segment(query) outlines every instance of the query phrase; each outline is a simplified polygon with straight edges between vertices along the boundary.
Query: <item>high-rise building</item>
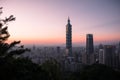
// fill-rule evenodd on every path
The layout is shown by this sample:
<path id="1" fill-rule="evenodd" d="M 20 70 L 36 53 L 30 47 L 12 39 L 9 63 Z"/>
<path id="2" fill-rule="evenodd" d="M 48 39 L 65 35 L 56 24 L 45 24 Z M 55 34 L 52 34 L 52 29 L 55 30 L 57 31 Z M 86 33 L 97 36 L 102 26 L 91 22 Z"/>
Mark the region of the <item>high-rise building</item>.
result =
<path id="1" fill-rule="evenodd" d="M 66 26 L 66 55 L 70 57 L 72 57 L 72 25 L 70 23 L 70 19 L 68 17 L 68 22 Z"/>
<path id="2" fill-rule="evenodd" d="M 113 68 L 118 69 L 119 69 L 119 55 L 117 51 L 116 52 L 117 49 L 115 45 L 104 45 L 102 49 L 99 49 L 99 62 L 100 64 L 104 64 Z"/>
<path id="3" fill-rule="evenodd" d="M 113 45 L 105 45 L 104 48 L 105 52 L 104 50 L 105 54 L 105 64 L 111 67 L 114 67 L 115 65 L 115 46 Z"/>
<path id="4" fill-rule="evenodd" d="M 104 49 L 99 49 L 99 63 L 101 64 L 105 64 L 105 58 Z"/>
<path id="5" fill-rule="evenodd" d="M 95 61 L 94 49 L 93 42 L 93 34 L 87 34 L 86 37 L 86 61 L 88 62 L 85 62 L 89 65 L 93 64 Z"/>
<path id="6" fill-rule="evenodd" d="M 93 34 L 87 34 L 86 37 L 86 53 L 89 54 L 95 53 L 94 52 L 93 39 Z"/>

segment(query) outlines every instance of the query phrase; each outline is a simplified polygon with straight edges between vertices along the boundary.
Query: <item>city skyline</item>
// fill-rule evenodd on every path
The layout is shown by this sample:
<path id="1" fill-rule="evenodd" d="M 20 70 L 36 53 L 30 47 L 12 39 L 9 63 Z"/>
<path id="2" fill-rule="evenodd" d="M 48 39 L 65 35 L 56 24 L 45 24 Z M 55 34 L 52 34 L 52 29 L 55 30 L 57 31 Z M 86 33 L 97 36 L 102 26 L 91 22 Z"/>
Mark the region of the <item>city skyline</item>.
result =
<path id="1" fill-rule="evenodd" d="M 16 17 L 16 21 L 9 24 L 9 26 L 8 30 L 11 35 L 9 41 L 20 40 L 21 40 L 23 44 L 39 44 L 48 45 L 61 44 L 65 45 L 65 41 L 66 37 L 65 32 L 65 27 L 68 16 L 70 16 L 71 22 L 73 26 L 73 30 L 72 41 L 74 43 L 85 43 L 86 41 L 86 34 L 90 34 L 89 33 L 94 35 L 94 41 L 95 43 L 100 42 L 98 43 L 107 42 L 111 42 L 120 41 L 120 31 L 119 33 L 120 27 L 120 15 L 119 17 L 120 11 L 120 1 L 118 0 L 100 0 L 102 1 L 94 0 L 90 0 L 92 1 L 87 0 L 83 1 L 83 0 L 38 0 L 11 0 L 13 1 L 7 0 L 1 0 L 0 2 L 0 6 L 3 7 L 3 15 L 2 13 L 1 17 L 7 17 L 12 14 L 13 15 Z"/>

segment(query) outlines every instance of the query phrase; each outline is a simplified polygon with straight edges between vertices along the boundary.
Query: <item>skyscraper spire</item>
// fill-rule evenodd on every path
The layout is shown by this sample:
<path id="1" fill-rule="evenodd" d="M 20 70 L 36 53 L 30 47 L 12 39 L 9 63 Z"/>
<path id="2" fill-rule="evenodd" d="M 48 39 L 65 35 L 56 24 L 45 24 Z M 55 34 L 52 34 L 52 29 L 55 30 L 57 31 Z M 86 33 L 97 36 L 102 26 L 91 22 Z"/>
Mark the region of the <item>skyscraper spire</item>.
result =
<path id="1" fill-rule="evenodd" d="M 68 23 L 70 23 L 70 19 L 68 15 Z"/>
<path id="2" fill-rule="evenodd" d="M 70 20 L 68 16 L 68 24 L 66 26 L 66 44 L 67 56 L 71 57 L 72 55 L 72 25 L 70 24 Z"/>

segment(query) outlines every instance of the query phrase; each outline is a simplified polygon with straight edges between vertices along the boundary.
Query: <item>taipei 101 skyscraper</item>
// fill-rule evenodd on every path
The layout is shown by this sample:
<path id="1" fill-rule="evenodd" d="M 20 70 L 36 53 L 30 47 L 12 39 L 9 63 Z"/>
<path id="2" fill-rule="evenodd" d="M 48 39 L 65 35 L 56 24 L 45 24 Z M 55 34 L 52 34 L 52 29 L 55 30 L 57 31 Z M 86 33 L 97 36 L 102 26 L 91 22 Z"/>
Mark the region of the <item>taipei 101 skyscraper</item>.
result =
<path id="1" fill-rule="evenodd" d="M 68 16 L 68 22 L 66 26 L 66 56 L 71 57 L 72 57 L 72 25 L 70 24 L 70 20 Z"/>

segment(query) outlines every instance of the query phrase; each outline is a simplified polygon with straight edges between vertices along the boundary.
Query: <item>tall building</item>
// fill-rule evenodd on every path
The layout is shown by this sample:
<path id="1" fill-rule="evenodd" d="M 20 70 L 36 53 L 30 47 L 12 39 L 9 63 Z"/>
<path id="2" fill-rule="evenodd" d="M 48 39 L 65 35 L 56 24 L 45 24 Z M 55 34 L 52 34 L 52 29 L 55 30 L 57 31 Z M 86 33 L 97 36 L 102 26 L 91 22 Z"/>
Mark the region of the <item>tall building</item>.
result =
<path id="1" fill-rule="evenodd" d="M 70 19 L 68 17 L 68 22 L 66 26 L 66 55 L 70 57 L 72 57 L 72 25 L 70 23 Z"/>
<path id="2" fill-rule="evenodd" d="M 102 49 L 99 49 L 99 62 L 100 64 L 104 64 L 113 68 L 118 69 L 120 68 L 119 65 L 120 67 L 119 62 L 119 55 L 117 51 L 116 52 L 117 48 L 115 45 L 104 45 Z"/>
<path id="3" fill-rule="evenodd" d="M 86 61 L 88 62 L 85 62 L 89 65 L 93 64 L 95 61 L 94 49 L 93 42 L 93 34 L 87 34 L 86 37 Z"/>
<path id="4" fill-rule="evenodd" d="M 104 49 L 99 49 L 99 63 L 101 64 L 105 64 L 105 56 Z"/>
<path id="5" fill-rule="evenodd" d="M 113 45 L 105 45 L 104 48 L 104 58 L 103 58 L 104 60 L 104 64 L 108 65 L 106 66 L 114 67 L 115 65 L 115 46 Z"/>
<path id="6" fill-rule="evenodd" d="M 94 52 L 93 39 L 93 34 L 87 34 L 86 37 L 86 53 L 89 54 L 95 53 Z"/>

